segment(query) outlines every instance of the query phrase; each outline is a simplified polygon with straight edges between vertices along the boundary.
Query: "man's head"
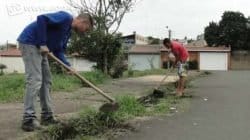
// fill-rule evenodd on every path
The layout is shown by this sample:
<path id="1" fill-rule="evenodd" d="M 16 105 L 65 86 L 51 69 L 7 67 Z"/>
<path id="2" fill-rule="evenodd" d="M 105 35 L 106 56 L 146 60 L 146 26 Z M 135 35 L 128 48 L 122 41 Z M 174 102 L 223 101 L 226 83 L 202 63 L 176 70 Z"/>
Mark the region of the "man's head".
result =
<path id="1" fill-rule="evenodd" d="M 163 41 L 163 45 L 168 49 L 172 48 L 171 47 L 171 42 L 169 38 L 165 38 Z"/>
<path id="2" fill-rule="evenodd" d="M 87 13 L 83 13 L 79 14 L 76 18 L 74 18 L 72 25 L 72 27 L 76 32 L 81 33 L 88 32 L 86 31 L 92 30 L 93 26 L 94 22 L 93 24 L 93 19 L 91 15 Z"/>

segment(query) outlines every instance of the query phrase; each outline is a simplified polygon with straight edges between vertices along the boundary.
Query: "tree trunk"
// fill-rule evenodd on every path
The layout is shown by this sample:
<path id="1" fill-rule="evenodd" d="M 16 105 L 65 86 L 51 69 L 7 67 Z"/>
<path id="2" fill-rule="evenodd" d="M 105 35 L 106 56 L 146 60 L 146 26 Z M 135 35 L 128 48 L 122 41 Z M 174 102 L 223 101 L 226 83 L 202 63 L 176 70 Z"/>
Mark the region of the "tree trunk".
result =
<path id="1" fill-rule="evenodd" d="M 104 54 L 103 56 L 104 58 L 103 59 L 104 63 L 103 68 L 104 70 L 104 74 L 108 74 L 108 59 L 107 48 L 105 45 L 104 49 L 104 53 L 103 51 Z"/>

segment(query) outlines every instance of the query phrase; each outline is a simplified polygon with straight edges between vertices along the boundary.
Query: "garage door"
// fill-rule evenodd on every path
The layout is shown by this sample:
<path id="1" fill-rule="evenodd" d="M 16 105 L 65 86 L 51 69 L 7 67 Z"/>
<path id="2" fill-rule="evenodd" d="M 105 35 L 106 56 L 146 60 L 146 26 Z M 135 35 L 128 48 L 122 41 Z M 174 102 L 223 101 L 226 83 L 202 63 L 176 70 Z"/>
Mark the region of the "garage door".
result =
<path id="1" fill-rule="evenodd" d="M 157 55 L 151 54 L 130 54 L 129 57 L 129 64 L 130 66 L 133 65 L 133 70 L 143 70 L 141 71 L 145 70 L 152 69 L 152 67 L 156 69 L 159 69 L 160 67 L 160 55 L 156 54 Z"/>
<path id="2" fill-rule="evenodd" d="M 226 53 L 215 53 L 209 52 L 211 53 L 200 53 L 200 70 L 228 70 L 228 54 Z"/>

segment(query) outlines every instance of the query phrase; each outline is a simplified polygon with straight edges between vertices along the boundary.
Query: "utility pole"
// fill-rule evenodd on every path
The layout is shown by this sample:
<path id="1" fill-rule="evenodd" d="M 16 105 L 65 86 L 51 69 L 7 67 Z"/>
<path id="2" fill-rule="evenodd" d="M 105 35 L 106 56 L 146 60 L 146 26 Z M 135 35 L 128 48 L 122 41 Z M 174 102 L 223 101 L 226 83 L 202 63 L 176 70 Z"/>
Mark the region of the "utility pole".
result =
<path id="1" fill-rule="evenodd" d="M 172 30 L 168 28 L 168 26 L 165 27 L 168 29 L 168 37 L 171 41 L 172 35 Z"/>
<path id="2" fill-rule="evenodd" d="M 168 37 L 170 41 L 172 37 L 172 33 L 171 28 L 170 30 L 168 26 L 166 26 L 166 28 L 168 31 Z M 170 69 L 170 60 L 168 60 L 167 63 L 167 69 Z M 169 53 L 168 54 L 169 56 Z"/>

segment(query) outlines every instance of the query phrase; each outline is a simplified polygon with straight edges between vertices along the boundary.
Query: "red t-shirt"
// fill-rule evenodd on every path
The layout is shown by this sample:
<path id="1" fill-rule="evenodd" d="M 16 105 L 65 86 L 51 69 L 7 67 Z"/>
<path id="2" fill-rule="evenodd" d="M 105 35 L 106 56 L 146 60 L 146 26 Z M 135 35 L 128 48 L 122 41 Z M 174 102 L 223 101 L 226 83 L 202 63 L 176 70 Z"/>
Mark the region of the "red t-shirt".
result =
<path id="1" fill-rule="evenodd" d="M 172 53 L 176 56 L 175 57 L 179 58 L 181 62 L 186 62 L 189 56 L 187 49 L 180 43 L 175 41 L 171 41 L 172 47 L 171 45 L 171 49 Z"/>

